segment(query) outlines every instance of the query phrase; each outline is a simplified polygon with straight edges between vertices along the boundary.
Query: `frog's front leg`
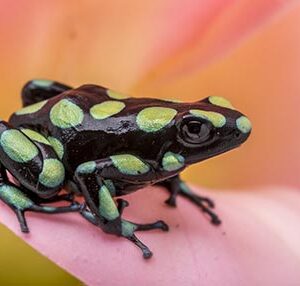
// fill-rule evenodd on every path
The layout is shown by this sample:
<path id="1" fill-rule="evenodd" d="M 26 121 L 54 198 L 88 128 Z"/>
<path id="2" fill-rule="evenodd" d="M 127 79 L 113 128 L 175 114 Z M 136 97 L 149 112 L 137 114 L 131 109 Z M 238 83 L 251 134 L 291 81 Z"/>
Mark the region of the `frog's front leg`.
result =
<path id="1" fill-rule="evenodd" d="M 114 182 L 118 182 L 118 186 L 130 186 L 141 185 L 151 177 L 151 166 L 147 163 L 136 157 L 131 155 L 117 155 L 109 158 L 96 161 L 92 161 L 81 164 L 76 170 L 75 179 L 79 185 L 90 211 L 84 209 L 81 214 L 90 222 L 102 228 L 102 230 L 108 233 L 124 237 L 130 240 L 142 250 L 144 258 L 150 258 L 152 254 L 148 247 L 141 242 L 135 235 L 135 231 L 142 231 L 156 229 L 160 229 L 164 231 L 168 231 L 168 226 L 162 221 L 158 221 L 148 224 L 139 224 L 128 221 L 121 218 L 122 211 L 127 205 L 126 201 L 118 199 L 118 205 L 117 207 L 112 197 L 116 195 L 117 191 Z"/>
<path id="2" fill-rule="evenodd" d="M 166 203 L 171 206 L 174 207 L 176 206 L 176 199 L 178 195 L 180 195 L 188 199 L 195 204 L 205 213 L 210 217 L 211 221 L 212 224 L 217 225 L 221 224 L 221 220 L 219 218 L 211 209 L 214 208 L 214 202 L 210 199 L 209 198 L 200 196 L 191 191 L 189 187 L 180 179 L 179 175 L 173 177 L 159 183 L 158 184 L 163 186 L 167 188 L 170 193 L 170 197 L 166 200 Z"/>
<path id="3" fill-rule="evenodd" d="M 64 167 L 58 159 L 56 154 L 53 148 L 47 139 L 35 131 L 27 129 L 23 129 L 19 130 L 12 127 L 7 122 L 0 121 L 0 158 L 1 164 L 0 175 L 0 199 L 9 206 L 16 214 L 20 223 L 22 232 L 29 232 L 24 214 L 27 211 L 41 212 L 49 214 L 79 211 L 81 207 L 78 203 L 72 203 L 65 207 L 52 207 L 40 205 L 34 198 L 37 196 L 43 198 L 48 198 L 57 197 L 57 193 L 60 191 L 64 183 L 65 173 Z M 19 181 L 21 186 L 17 187 L 9 181 L 6 175 L 6 169 Z"/>

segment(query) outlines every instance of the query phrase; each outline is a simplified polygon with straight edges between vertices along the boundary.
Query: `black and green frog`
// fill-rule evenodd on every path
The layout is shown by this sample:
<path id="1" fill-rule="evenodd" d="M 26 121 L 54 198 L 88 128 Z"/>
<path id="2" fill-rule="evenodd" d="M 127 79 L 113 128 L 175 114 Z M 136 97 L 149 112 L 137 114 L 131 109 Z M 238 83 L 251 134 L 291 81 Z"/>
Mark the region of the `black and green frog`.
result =
<path id="1" fill-rule="evenodd" d="M 0 199 L 9 206 L 16 214 L 23 232 L 29 232 L 24 213 L 28 211 L 49 213 L 78 212 L 87 220 L 107 233 L 127 238 L 134 243 L 142 250 L 144 258 L 152 257 L 152 252 L 136 236 L 134 232 L 155 229 L 168 230 L 167 224 L 161 220 L 147 224 L 135 223 L 122 218 L 123 209 L 129 204 L 123 199 L 113 199 L 133 192 L 149 185 L 162 185 L 169 191 L 170 195 L 166 202 L 170 206 L 176 207 L 176 197 L 181 196 L 187 198 L 209 216 L 212 223 L 218 225 L 221 221 L 212 210 L 214 203 L 210 199 L 193 193 L 179 177 L 179 173 L 188 166 L 225 152 L 242 144 L 249 136 L 251 129 L 251 122 L 222 97 L 211 96 L 193 103 L 184 103 L 173 100 L 163 100 L 151 98 L 133 98 L 106 88 L 95 85 L 84 85 L 74 89 L 64 84 L 47 80 L 34 80 L 27 83 L 22 90 L 23 108 L 12 115 L 8 122 L 1 120 L 0 125 Z M 68 201 L 68 205 L 56 207 L 47 204 L 62 200 Z M 80 204 L 75 201 L 77 195 L 83 196 L 85 203 Z M 14 184 L 7 178 L 7 171 L 14 177 Z M 67 194 L 61 193 L 62 188 L 69 190 Z"/>

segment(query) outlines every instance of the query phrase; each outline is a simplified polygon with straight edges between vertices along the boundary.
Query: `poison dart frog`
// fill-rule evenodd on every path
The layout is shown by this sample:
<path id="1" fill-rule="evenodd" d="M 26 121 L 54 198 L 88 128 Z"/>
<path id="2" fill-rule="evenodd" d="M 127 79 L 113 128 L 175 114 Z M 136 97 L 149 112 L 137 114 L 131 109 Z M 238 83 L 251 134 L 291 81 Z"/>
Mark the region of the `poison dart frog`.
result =
<path id="1" fill-rule="evenodd" d="M 135 232 L 155 229 L 168 230 L 168 225 L 161 220 L 147 224 L 135 223 L 122 218 L 123 209 L 128 205 L 127 201 L 114 198 L 131 193 L 149 185 L 160 185 L 166 187 L 170 195 L 166 203 L 175 208 L 177 196 L 181 196 L 188 199 L 210 218 L 212 224 L 217 225 L 222 222 L 212 210 L 214 202 L 193 192 L 180 178 L 179 174 L 188 166 L 225 152 L 242 144 L 248 137 L 251 131 L 251 124 L 248 118 L 234 108 L 229 101 L 221 97 L 211 96 L 196 102 L 188 103 L 150 98 L 133 98 L 106 88 L 95 85 L 84 85 L 74 89 L 60 82 L 45 80 L 32 80 L 25 85 L 22 90 L 23 107 L 11 116 L 8 122 L 0 120 L 0 199 L 15 212 L 23 232 L 29 232 L 24 213 L 28 211 L 48 213 L 77 212 L 94 225 L 101 228 L 104 232 L 127 238 L 142 250 L 144 259 L 153 256 L 149 248 L 136 237 Z M 69 201 L 67 206 L 53 207 L 45 204 L 62 200 Z M 83 196 L 85 203 L 80 204 L 74 200 L 79 195 Z M 14 183 L 8 180 L 7 171 L 15 178 Z M 68 189 L 69 194 L 61 194 L 62 188 Z"/>

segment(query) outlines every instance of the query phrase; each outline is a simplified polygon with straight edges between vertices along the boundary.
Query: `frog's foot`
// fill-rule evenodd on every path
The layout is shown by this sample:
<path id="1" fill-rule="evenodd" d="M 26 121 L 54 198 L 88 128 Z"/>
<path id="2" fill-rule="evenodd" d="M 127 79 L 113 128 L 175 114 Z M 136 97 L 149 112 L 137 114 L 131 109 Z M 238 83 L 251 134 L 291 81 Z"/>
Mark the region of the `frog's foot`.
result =
<path id="1" fill-rule="evenodd" d="M 119 216 L 117 219 L 110 221 L 106 221 L 106 224 L 101 223 L 101 218 L 94 215 L 91 211 L 86 208 L 86 205 L 84 205 L 81 210 L 81 215 L 87 220 L 91 223 L 97 226 L 102 228 L 106 233 L 115 234 L 115 235 L 124 237 L 132 242 L 141 249 L 144 258 L 147 259 L 153 255 L 150 249 L 136 237 L 135 232 L 138 231 L 145 231 L 155 229 L 160 229 L 164 231 L 168 231 L 169 229 L 168 225 L 164 222 L 160 220 L 156 222 L 148 224 L 139 224 L 135 223 L 122 219 Z M 127 202 L 119 198 L 118 206 L 122 205 L 125 206 Z"/>
<path id="2" fill-rule="evenodd" d="M 221 220 L 219 218 L 211 209 L 214 208 L 214 204 L 212 200 L 206 197 L 203 197 L 195 194 L 190 191 L 188 192 L 190 193 L 180 192 L 179 194 L 185 197 L 195 204 L 201 209 L 203 213 L 207 214 L 210 218 L 212 224 L 216 225 L 220 225 L 221 224 Z"/>
<path id="3" fill-rule="evenodd" d="M 178 195 L 180 195 L 188 199 L 199 207 L 202 211 L 203 212 L 209 216 L 212 224 L 216 225 L 220 225 L 221 224 L 221 220 L 219 218 L 212 210 L 215 206 L 213 201 L 209 198 L 200 196 L 191 191 L 189 187 L 182 181 L 181 181 L 179 177 L 175 177 L 165 182 L 163 182 L 163 185 L 168 189 L 170 193 L 170 197 L 165 201 L 169 206 L 175 207 L 176 205 L 176 199 Z"/>
<path id="4" fill-rule="evenodd" d="M 176 199 L 176 198 L 178 194 L 177 192 L 175 193 L 176 192 L 172 192 L 167 200 L 165 200 L 165 203 L 171 207 L 175 207 L 177 206 Z"/>
<path id="5" fill-rule="evenodd" d="M 137 238 L 135 234 L 135 231 L 145 231 L 155 229 L 160 229 L 164 231 L 168 231 L 169 229 L 168 225 L 163 221 L 161 220 L 148 224 L 137 224 L 126 220 L 122 220 L 121 224 L 122 228 L 122 236 L 126 238 L 132 242 L 141 249 L 144 258 L 147 259 L 151 258 L 153 254 L 150 249 Z"/>
<path id="6" fill-rule="evenodd" d="M 43 206 L 36 203 L 27 195 L 22 192 L 22 190 L 11 184 L 4 184 L 0 186 L 0 199 L 12 209 L 15 213 L 17 217 L 20 224 L 21 230 L 22 232 L 27 233 L 29 232 L 29 228 L 28 228 L 25 216 L 25 212 L 29 211 L 36 212 L 46 213 L 51 214 L 71 212 L 80 212 L 81 205 L 73 201 L 69 206 L 59 207 Z"/>
<path id="7" fill-rule="evenodd" d="M 85 203 L 81 206 L 80 213 L 87 221 L 88 221 L 93 224 L 97 226 L 99 225 L 100 221 L 91 211 L 87 209 L 87 205 Z"/>

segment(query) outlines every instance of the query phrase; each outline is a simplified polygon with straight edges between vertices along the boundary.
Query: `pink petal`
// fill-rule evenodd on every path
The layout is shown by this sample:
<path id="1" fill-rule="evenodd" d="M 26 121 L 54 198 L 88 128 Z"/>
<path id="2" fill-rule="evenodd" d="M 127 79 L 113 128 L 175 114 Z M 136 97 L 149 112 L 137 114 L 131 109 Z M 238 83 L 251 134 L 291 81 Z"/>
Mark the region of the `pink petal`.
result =
<path id="1" fill-rule="evenodd" d="M 124 216 L 135 221 L 146 222 L 162 219 L 168 222 L 171 228 L 169 233 L 155 232 L 139 233 L 139 237 L 153 249 L 154 255 L 150 261 L 144 261 L 138 249 L 126 240 L 104 234 L 102 231 L 84 221 L 80 216 L 75 214 L 50 216 L 37 214 L 28 214 L 28 221 L 32 232 L 28 235 L 21 234 L 15 217 L 9 209 L 1 203 L 0 213 L 1 221 L 29 244 L 88 285 L 224 285 L 297 285 L 300 280 L 299 266 L 300 258 L 300 211 L 300 193 L 293 190 L 273 188 L 262 190 L 243 192 L 209 192 L 201 190 L 201 194 L 206 194 L 214 198 L 217 204 L 216 210 L 223 220 L 222 227 L 212 227 L 198 210 L 187 201 L 179 198 L 179 207 L 173 210 L 162 204 L 167 194 L 162 190 L 152 187 L 139 192 L 129 197 L 131 204 Z"/>

